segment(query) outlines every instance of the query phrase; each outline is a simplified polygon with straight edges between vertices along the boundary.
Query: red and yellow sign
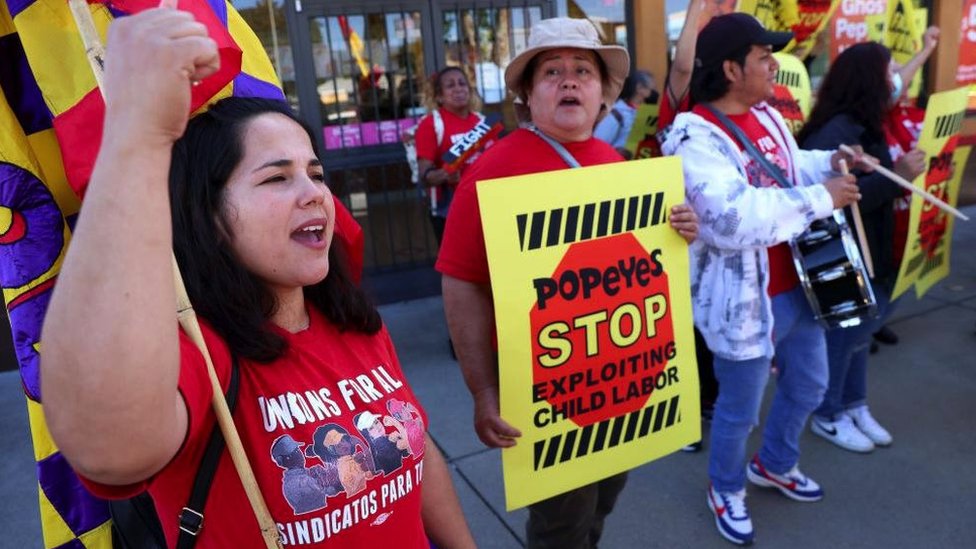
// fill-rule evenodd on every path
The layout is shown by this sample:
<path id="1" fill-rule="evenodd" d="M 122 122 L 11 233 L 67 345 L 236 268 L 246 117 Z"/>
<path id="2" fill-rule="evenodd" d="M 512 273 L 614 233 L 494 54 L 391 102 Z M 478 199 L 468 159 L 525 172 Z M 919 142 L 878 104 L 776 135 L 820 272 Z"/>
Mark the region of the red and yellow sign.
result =
<path id="1" fill-rule="evenodd" d="M 809 115 L 811 107 L 811 89 L 809 76 L 806 67 L 798 58 L 791 54 L 780 52 L 773 54 L 780 65 L 773 90 L 774 95 L 766 101 L 778 110 L 794 135 L 799 132 Z"/>
<path id="2" fill-rule="evenodd" d="M 957 204 L 960 182 L 969 152 L 969 147 L 958 147 L 959 136 L 968 98 L 968 89 L 964 87 L 932 95 L 929 101 L 918 148 L 926 152 L 928 157 L 926 172 L 918 177 L 914 184 L 953 206 Z M 914 285 L 918 298 L 922 296 L 936 283 L 949 274 L 951 239 L 954 217 L 918 197 L 913 197 L 911 206 L 908 236 L 902 262 L 892 296 L 893 300 Z"/>
<path id="3" fill-rule="evenodd" d="M 617 474 L 670 453 L 700 438 L 700 410 L 690 300 L 687 244 L 667 223 L 671 206 L 685 201 L 680 158 L 659 158 L 480 182 L 478 192 L 490 268 L 499 347 L 501 416 L 523 433 L 516 446 L 502 451 L 507 509 L 512 510 Z"/>
<path id="4" fill-rule="evenodd" d="M 662 156 L 659 143 L 656 136 L 658 127 L 659 109 L 659 104 L 643 104 L 638 107 L 635 117 L 635 121 L 624 147 L 631 152 L 632 158 L 639 159 Z"/>

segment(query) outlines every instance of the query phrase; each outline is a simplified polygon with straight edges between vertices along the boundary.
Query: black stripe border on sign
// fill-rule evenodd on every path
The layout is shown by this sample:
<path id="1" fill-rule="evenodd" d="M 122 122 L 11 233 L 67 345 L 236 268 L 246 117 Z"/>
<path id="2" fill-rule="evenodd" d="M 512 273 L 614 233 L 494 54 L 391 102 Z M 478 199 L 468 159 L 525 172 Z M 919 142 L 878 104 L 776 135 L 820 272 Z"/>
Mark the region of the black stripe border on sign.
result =
<path id="1" fill-rule="evenodd" d="M 664 209 L 664 192 L 658 192 L 559 208 L 515 214 L 520 250 L 524 252 L 616 235 L 665 223 L 668 219 Z"/>
<path id="2" fill-rule="evenodd" d="M 679 395 L 639 410 L 604 420 L 600 422 L 560 433 L 548 438 L 536 441 L 533 447 L 534 470 L 547 469 L 559 463 L 564 463 L 572 459 L 602 452 L 608 449 L 633 442 L 680 422 L 679 407 Z"/>

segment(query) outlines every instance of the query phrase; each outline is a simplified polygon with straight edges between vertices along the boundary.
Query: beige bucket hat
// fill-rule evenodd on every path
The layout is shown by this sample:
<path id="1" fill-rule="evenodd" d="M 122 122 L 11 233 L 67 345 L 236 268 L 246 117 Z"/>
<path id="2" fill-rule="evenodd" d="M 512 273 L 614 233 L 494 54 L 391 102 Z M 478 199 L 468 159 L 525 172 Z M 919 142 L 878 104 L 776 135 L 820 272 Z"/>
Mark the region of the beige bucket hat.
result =
<path id="1" fill-rule="evenodd" d="M 525 94 L 521 87 L 522 74 L 533 57 L 543 51 L 559 48 L 576 48 L 592 50 L 598 54 L 607 68 L 609 82 L 603 89 L 604 104 L 612 105 L 617 98 L 630 68 L 630 58 L 626 49 L 618 45 L 605 45 L 600 41 L 596 28 L 589 20 L 563 17 L 540 20 L 530 30 L 527 48 L 516 56 L 505 69 L 505 81 L 508 88 L 519 97 L 525 100 Z"/>

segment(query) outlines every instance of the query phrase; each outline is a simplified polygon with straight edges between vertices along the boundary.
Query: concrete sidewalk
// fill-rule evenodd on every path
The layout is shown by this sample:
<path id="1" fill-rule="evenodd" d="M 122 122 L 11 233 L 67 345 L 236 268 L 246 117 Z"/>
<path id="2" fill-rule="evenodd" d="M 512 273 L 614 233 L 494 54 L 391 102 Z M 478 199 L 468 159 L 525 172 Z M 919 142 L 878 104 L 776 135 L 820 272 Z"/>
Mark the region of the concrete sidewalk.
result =
<path id="1" fill-rule="evenodd" d="M 772 548 L 867 547 L 903 548 L 932 547 L 976 547 L 976 475 L 973 457 L 976 453 L 976 251 L 976 222 L 956 224 L 951 275 L 919 301 L 911 294 L 902 300 L 891 327 L 902 337 L 898 346 L 884 347 L 871 358 L 870 399 L 873 413 L 893 433 L 895 445 L 864 456 L 840 450 L 806 431 L 803 436 L 803 470 L 822 484 L 827 495 L 822 502 L 811 504 L 792 502 L 777 493 L 751 488 L 749 501 L 759 545 Z M 455 485 L 480 548 L 523 548 L 526 510 L 505 513 L 499 450 L 484 449 L 472 430 L 472 404 L 456 363 L 450 357 L 440 298 L 432 298 L 381 307 L 412 386 L 429 414 L 430 432 L 451 463 Z M 601 548 L 655 547 L 731 547 L 718 534 L 705 502 L 707 452 L 696 454 L 675 454 L 633 470 L 615 511 L 609 518 Z M 34 467 L 24 400 L 17 371 L 0 373 L 0 491 L 0 547 L 23 548 L 42 547 Z M 976 206 L 963 209 L 976 218 Z M 756 433 L 749 448 L 759 446 Z"/>

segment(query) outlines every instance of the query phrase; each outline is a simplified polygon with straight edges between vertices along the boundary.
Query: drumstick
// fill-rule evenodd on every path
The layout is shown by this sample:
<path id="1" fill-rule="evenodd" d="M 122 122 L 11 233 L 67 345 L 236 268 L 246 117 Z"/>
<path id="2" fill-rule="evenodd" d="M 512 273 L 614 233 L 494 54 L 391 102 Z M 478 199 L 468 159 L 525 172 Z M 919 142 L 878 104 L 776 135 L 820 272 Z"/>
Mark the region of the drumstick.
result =
<path id="1" fill-rule="evenodd" d="M 862 251 L 862 256 L 870 278 L 874 279 L 874 269 L 870 251 L 866 237 L 861 214 L 858 203 L 859 202 L 855 201 L 850 204 L 855 227 L 855 231 Z M 842 174 L 847 175 L 849 172 L 846 160 L 841 159 L 838 163 Z"/>
<path id="2" fill-rule="evenodd" d="M 859 159 L 903 188 L 913 193 L 922 197 L 941 209 L 963 220 L 968 221 L 969 217 L 957 209 L 946 203 L 937 197 L 926 191 L 918 188 L 900 176 L 876 162 L 864 157 Z M 846 145 L 840 145 L 840 150 L 857 158 L 858 154 L 854 149 Z"/>

